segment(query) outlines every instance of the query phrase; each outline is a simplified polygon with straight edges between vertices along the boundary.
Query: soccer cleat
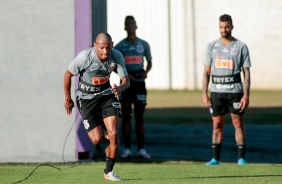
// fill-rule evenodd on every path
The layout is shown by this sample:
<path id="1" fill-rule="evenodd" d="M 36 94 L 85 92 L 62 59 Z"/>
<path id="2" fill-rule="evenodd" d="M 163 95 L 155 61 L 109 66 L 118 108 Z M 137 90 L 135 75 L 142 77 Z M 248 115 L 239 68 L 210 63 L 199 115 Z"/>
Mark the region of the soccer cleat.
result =
<path id="1" fill-rule="evenodd" d="M 213 158 L 210 160 L 210 161 L 205 164 L 206 165 L 219 165 L 220 163 L 220 162 Z"/>
<path id="2" fill-rule="evenodd" d="M 104 180 L 115 181 L 121 181 L 122 179 L 118 176 L 112 171 L 107 174 L 104 173 Z"/>
<path id="3" fill-rule="evenodd" d="M 240 158 L 238 161 L 238 165 L 246 165 L 247 163 L 244 158 Z"/>
<path id="4" fill-rule="evenodd" d="M 128 158 L 132 156 L 132 153 L 130 149 L 126 148 L 120 156 L 122 158 Z"/>
<path id="5" fill-rule="evenodd" d="M 152 157 L 147 153 L 145 149 L 140 149 L 138 153 L 138 157 L 141 158 L 148 159 Z"/>

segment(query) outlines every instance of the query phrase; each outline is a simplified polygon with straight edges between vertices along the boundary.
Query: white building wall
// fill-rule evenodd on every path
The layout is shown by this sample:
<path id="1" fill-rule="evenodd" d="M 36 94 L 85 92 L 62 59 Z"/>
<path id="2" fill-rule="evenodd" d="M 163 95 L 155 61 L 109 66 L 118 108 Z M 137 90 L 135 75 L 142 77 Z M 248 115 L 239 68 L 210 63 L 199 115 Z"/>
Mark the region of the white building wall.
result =
<path id="1" fill-rule="evenodd" d="M 135 17 L 138 27 L 137 32 L 137 36 L 145 40 L 150 44 L 151 48 L 153 66 L 153 70 L 148 75 L 147 85 L 152 89 L 167 89 L 169 77 L 168 74 L 168 35 L 167 8 L 167 1 L 159 0 L 136 0 L 132 1 L 128 0 L 121 0 L 117 1 L 113 0 L 107 0 L 108 11 L 108 15 L 107 16 L 108 20 L 107 24 L 108 32 L 112 37 L 115 43 L 117 43 L 126 37 L 126 32 L 124 29 L 124 20 L 127 15 L 132 15 Z"/>
<path id="2" fill-rule="evenodd" d="M 186 67 L 186 61 L 184 57 L 184 55 L 186 51 L 186 46 L 185 48 L 186 41 L 184 35 L 184 18 L 183 14 L 184 12 L 182 0 L 173 0 L 175 1 L 170 1 L 170 29 L 171 37 L 170 35 L 171 55 L 171 88 L 174 89 L 182 89 L 185 85 L 186 77 L 185 73 L 187 68 Z"/>
<path id="3" fill-rule="evenodd" d="M 234 25 L 233 36 L 234 36 L 247 44 L 249 48 L 252 63 L 251 72 L 251 89 L 271 89 L 282 90 L 282 83 L 276 81 L 282 78 L 282 73 L 278 71 L 282 67 L 279 50 L 282 50 L 281 42 L 282 32 L 278 31 L 282 26 L 282 22 L 276 20 L 282 16 L 282 12 L 280 10 L 282 7 L 282 3 L 274 0 L 241 0 L 237 1 L 227 0 L 224 1 L 220 0 L 207 1 L 209 0 L 196 0 L 196 13 L 197 55 L 199 56 L 198 65 L 199 70 L 198 71 L 199 78 L 201 78 L 202 72 L 201 60 L 203 57 L 205 43 L 218 37 L 219 37 L 218 26 L 218 17 L 225 13 L 232 15 Z"/>
<path id="4" fill-rule="evenodd" d="M 1 87 L 0 110 L 1 124 L 0 133 L 0 162 L 21 162 L 62 161 L 62 154 L 64 142 L 74 120 L 74 116 L 66 116 L 64 108 L 63 75 L 68 65 L 74 56 L 74 1 L 38 0 L 0 0 L 0 38 L 1 42 L 0 47 L 0 83 Z M 75 160 L 75 135 L 73 130 L 69 137 L 65 149 L 65 160 Z"/>
<path id="5" fill-rule="evenodd" d="M 152 48 L 153 62 L 153 68 L 147 80 L 147 87 L 150 89 L 169 89 L 169 78 L 168 73 L 169 69 L 168 50 L 169 46 L 167 44 L 171 43 L 172 73 L 171 79 L 172 85 L 172 89 L 201 89 L 201 85 L 203 65 L 201 63 L 204 56 L 204 51 L 208 42 L 220 37 L 218 29 L 218 20 L 219 16 L 226 13 L 232 16 L 234 24 L 233 36 L 234 36 L 247 44 L 249 48 L 252 62 L 251 74 L 252 80 L 252 89 L 282 89 L 282 84 L 276 81 L 282 78 L 282 73 L 278 70 L 282 65 L 280 61 L 279 52 L 282 48 L 281 44 L 282 38 L 282 32 L 278 30 L 282 27 L 282 22 L 277 20 L 282 16 L 282 2 L 271 0 L 240 0 L 236 1 L 230 0 L 170 0 L 171 4 L 170 8 L 171 14 L 171 42 L 169 42 L 168 29 L 168 0 L 121 0 L 117 1 L 113 0 L 108 0 L 108 32 L 113 36 L 114 40 L 120 40 L 126 36 L 124 29 L 124 19 L 127 14 L 135 16 L 138 25 L 137 36 L 141 37 L 149 42 Z"/>

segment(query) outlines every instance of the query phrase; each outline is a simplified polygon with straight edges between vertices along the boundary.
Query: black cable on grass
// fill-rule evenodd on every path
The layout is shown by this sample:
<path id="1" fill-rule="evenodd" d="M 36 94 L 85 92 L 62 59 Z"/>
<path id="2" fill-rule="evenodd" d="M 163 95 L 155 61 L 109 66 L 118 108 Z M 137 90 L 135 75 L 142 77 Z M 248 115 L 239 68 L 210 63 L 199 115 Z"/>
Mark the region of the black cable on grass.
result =
<path id="1" fill-rule="evenodd" d="M 64 154 L 66 143 L 71 132 L 71 130 L 72 130 L 75 123 L 77 119 L 79 114 L 77 114 L 75 119 L 66 137 L 64 142 L 62 154 L 62 158 L 64 162 L 64 163 L 68 164 L 72 167 L 74 167 L 70 162 L 66 162 L 65 159 L 65 155 Z"/>
<path id="2" fill-rule="evenodd" d="M 67 162 L 65 161 L 64 152 L 66 145 L 66 143 L 70 134 L 71 130 L 72 130 L 75 123 L 77 119 L 79 114 L 77 114 L 75 119 L 66 137 L 64 142 L 62 154 L 62 158 L 64 162 L 64 163 L 68 164 L 72 167 L 75 167 L 69 162 Z M 12 183 L 13 184 L 21 183 L 23 181 L 27 180 L 39 167 L 43 166 L 47 166 L 52 167 L 56 169 L 61 170 L 61 169 L 55 166 L 48 164 L 41 164 L 39 165 L 25 178 L 16 182 Z"/>
<path id="3" fill-rule="evenodd" d="M 16 182 L 15 182 L 11 184 L 16 184 L 26 180 L 40 167 L 43 166 L 48 166 L 54 168 L 58 170 L 62 170 L 61 169 L 52 165 L 46 164 L 41 164 L 39 165 L 25 178 Z"/>

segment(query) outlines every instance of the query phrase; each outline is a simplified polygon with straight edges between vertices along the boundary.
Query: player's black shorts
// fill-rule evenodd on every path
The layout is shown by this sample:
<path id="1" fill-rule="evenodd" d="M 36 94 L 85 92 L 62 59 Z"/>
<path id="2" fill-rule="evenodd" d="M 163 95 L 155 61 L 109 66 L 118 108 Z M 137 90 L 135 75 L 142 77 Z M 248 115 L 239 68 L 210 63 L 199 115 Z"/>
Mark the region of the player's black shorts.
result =
<path id="1" fill-rule="evenodd" d="M 126 91 L 122 92 L 122 97 L 121 102 L 128 103 L 136 103 L 142 105 L 146 105 L 147 103 L 147 92 L 145 82 L 142 82 L 130 81 L 130 86 Z"/>
<path id="2" fill-rule="evenodd" d="M 225 114 L 229 113 L 238 114 L 240 115 L 245 113 L 244 112 L 240 107 L 240 101 L 243 96 L 243 93 L 219 93 L 211 92 L 211 102 L 212 104 L 210 108 L 210 112 L 212 116 L 216 116 Z"/>
<path id="3" fill-rule="evenodd" d="M 93 129 L 98 126 L 103 124 L 103 119 L 110 116 L 119 116 L 120 114 L 120 105 L 118 101 L 113 94 L 109 95 L 98 95 L 91 99 L 81 99 L 77 101 L 78 107 L 80 111 L 82 118 L 83 124 L 87 132 L 91 131 Z"/>

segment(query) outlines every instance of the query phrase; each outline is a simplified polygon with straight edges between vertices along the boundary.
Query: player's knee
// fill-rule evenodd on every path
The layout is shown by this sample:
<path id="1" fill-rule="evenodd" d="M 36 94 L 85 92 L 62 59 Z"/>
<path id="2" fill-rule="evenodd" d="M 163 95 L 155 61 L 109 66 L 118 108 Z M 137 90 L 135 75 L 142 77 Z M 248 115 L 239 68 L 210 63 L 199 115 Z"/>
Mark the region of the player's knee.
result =
<path id="1" fill-rule="evenodd" d="M 102 143 L 102 136 L 101 138 L 99 137 L 100 138 L 97 137 L 95 138 L 94 138 L 91 140 L 94 145 L 97 145 Z"/>
<path id="2" fill-rule="evenodd" d="M 117 138 L 117 131 L 113 130 L 112 131 L 108 131 L 108 137 L 110 141 L 115 141 Z"/>
<path id="3" fill-rule="evenodd" d="M 143 115 L 136 115 L 135 117 L 135 121 L 139 123 L 137 124 L 142 123 L 143 123 L 144 120 Z"/>
<path id="4" fill-rule="evenodd" d="M 242 129 L 243 127 L 243 123 L 240 121 L 233 121 L 233 124 L 236 129 Z"/>
<path id="5" fill-rule="evenodd" d="M 213 131 L 214 136 L 215 135 L 222 134 L 223 130 L 222 132 L 222 129 L 218 129 L 214 128 Z"/>
<path id="6" fill-rule="evenodd" d="M 144 127 L 138 127 L 140 128 L 136 128 L 135 133 L 138 134 L 144 134 L 145 132 Z"/>
<path id="7" fill-rule="evenodd" d="M 136 121 L 140 121 L 143 122 L 144 113 L 140 112 L 135 112 L 134 116 L 135 116 Z"/>
<path id="8" fill-rule="evenodd" d="M 132 115 L 131 112 L 128 112 L 122 111 L 122 118 L 126 120 L 130 120 Z"/>
<path id="9" fill-rule="evenodd" d="M 223 129 L 223 125 L 221 124 L 214 124 L 213 126 L 213 130 L 219 132 L 221 132 Z"/>

